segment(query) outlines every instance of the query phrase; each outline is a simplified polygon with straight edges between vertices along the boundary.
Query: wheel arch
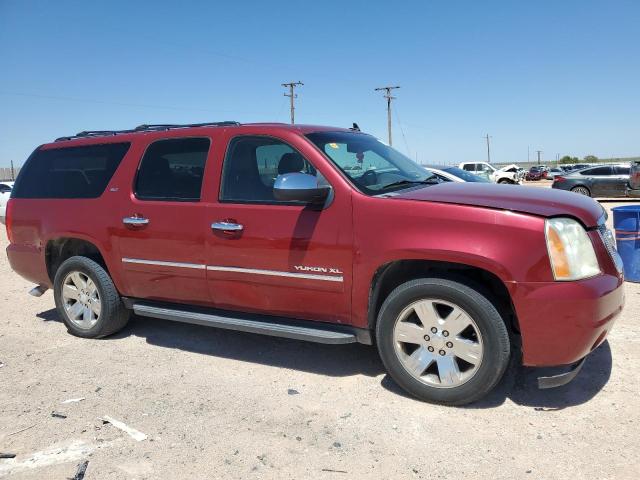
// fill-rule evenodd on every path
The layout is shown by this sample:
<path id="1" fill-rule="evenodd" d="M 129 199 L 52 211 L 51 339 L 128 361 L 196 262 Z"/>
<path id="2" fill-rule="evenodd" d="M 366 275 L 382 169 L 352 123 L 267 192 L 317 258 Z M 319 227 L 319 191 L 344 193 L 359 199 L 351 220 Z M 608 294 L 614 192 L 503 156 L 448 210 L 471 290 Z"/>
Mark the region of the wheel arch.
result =
<path id="1" fill-rule="evenodd" d="M 46 242 L 44 250 L 45 262 L 48 275 L 53 285 L 55 275 L 57 270 L 64 261 L 73 256 L 83 256 L 93 260 L 104 268 L 118 288 L 118 283 L 109 264 L 108 258 L 108 252 L 96 241 L 92 238 L 80 235 L 56 235 L 49 238 Z"/>
<path id="2" fill-rule="evenodd" d="M 492 301 L 500 313 L 511 332 L 519 334 L 519 326 L 515 310 L 506 284 L 497 274 L 481 267 L 463 263 L 435 260 L 404 259 L 392 261 L 380 266 L 376 271 L 370 284 L 367 318 L 368 328 L 375 332 L 378 314 L 385 299 L 395 288 L 406 282 L 420 278 L 445 278 L 457 281 L 477 290 Z"/>

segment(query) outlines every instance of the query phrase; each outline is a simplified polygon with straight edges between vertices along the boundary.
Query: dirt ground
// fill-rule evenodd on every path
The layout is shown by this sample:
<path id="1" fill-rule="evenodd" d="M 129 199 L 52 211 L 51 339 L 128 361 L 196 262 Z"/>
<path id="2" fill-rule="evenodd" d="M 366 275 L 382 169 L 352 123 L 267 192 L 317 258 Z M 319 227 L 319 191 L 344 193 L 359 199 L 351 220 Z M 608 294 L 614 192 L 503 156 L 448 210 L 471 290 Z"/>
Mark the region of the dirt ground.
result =
<path id="1" fill-rule="evenodd" d="M 102 340 L 85 340 L 69 336 L 55 311 L 51 291 L 39 299 L 26 295 L 31 285 L 12 272 L 3 253 L 0 257 L 0 453 L 16 453 L 15 459 L 0 459 L 0 476 L 15 479 L 64 479 L 73 477 L 80 461 L 89 460 L 85 479 L 139 479 L 290 478 L 337 479 L 367 478 L 594 479 L 637 479 L 640 474 L 640 343 L 640 284 L 626 283 L 627 304 L 607 342 L 591 355 L 579 376 L 569 386 L 540 392 L 535 386 L 536 371 L 514 367 L 488 399 L 465 408 L 447 408 L 422 403 L 405 396 L 386 375 L 374 348 L 365 346 L 327 346 L 135 317 L 121 334 Z M 140 441 L 101 419 L 107 415 L 147 435 Z M 0 246 L 4 252 L 7 242 L 2 232 Z"/>

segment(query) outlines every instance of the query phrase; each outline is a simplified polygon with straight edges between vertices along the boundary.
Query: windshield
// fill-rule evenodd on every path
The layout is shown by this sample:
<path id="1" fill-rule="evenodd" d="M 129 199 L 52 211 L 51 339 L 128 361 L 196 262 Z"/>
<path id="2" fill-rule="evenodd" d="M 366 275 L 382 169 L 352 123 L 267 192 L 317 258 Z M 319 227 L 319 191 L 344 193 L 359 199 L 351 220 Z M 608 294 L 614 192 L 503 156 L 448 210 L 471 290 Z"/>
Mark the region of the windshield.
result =
<path id="1" fill-rule="evenodd" d="M 437 177 L 394 149 L 384 144 L 371 135 L 354 132 L 317 132 L 306 135 L 338 168 L 344 172 L 359 190 L 370 195 L 376 195 L 390 192 L 423 184 L 439 183 Z"/>
<path id="2" fill-rule="evenodd" d="M 443 169 L 444 171 L 464 180 L 466 182 L 493 183 L 485 177 L 471 173 L 457 167 L 448 167 Z"/>

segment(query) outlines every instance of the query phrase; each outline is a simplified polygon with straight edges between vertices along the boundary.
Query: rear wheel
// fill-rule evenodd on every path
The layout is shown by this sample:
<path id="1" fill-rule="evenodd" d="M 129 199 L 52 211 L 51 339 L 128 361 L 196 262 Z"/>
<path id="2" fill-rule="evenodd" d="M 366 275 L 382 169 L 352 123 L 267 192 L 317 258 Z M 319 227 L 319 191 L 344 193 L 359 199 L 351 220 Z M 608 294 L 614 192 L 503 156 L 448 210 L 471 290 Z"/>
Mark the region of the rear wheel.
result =
<path id="1" fill-rule="evenodd" d="M 590 191 L 587 187 L 583 186 L 576 186 L 571 189 L 571 193 L 572 192 L 587 196 L 591 196 L 591 192 Z"/>
<path id="2" fill-rule="evenodd" d="M 66 260 L 57 270 L 54 281 L 54 297 L 57 309 L 70 333 L 74 335 L 86 338 L 99 338 L 115 333 L 125 326 L 129 318 L 129 312 L 124 305 L 110 277 L 103 267 L 89 258 L 79 256 L 75 256 Z"/>
<path id="3" fill-rule="evenodd" d="M 410 281 L 396 288 L 385 301 L 380 311 L 376 331 L 378 349 L 389 374 L 402 388 L 419 399 L 434 403 L 450 405 L 462 405 L 478 400 L 489 392 L 499 381 L 508 365 L 510 354 L 510 344 L 508 332 L 500 315 L 492 303 L 484 296 L 469 286 L 447 279 L 432 278 Z"/>
<path id="4" fill-rule="evenodd" d="M 497 182 L 500 184 L 508 184 L 513 183 L 507 179 L 501 179 Z"/>

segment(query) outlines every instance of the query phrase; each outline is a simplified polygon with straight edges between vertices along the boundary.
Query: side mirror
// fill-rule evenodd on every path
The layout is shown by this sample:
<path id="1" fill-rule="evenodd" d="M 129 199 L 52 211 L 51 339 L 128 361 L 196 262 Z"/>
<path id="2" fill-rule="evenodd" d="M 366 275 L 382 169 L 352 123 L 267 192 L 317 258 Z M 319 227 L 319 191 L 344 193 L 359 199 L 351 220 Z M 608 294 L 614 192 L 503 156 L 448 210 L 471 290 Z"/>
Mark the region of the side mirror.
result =
<path id="1" fill-rule="evenodd" d="M 274 196 L 277 200 L 284 201 L 299 201 L 318 205 L 324 203 L 328 197 L 331 190 L 331 186 L 318 186 L 316 176 L 303 173 L 286 173 L 278 176 L 275 181 L 273 189 Z"/>

